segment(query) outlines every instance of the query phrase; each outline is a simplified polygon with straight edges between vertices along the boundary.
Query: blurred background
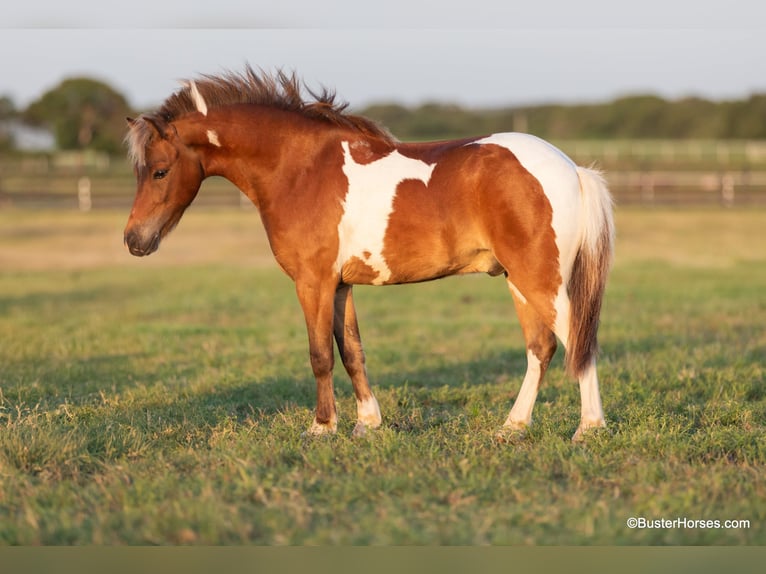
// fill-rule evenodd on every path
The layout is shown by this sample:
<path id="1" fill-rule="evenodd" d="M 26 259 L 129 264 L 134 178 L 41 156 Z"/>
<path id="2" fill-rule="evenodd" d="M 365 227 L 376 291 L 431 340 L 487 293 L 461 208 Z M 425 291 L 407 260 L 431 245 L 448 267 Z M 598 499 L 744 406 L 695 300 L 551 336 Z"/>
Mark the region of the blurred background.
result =
<path id="1" fill-rule="evenodd" d="M 626 6 L 605 0 L 510 2 L 503 0 L 473 0 L 468 7 L 457 2 L 388 0 L 380 4 L 338 0 L 246 4 L 225 0 L 189 7 L 183 0 L 116 2 L 109 0 L 44 1 L 6 4 L 0 11 L 0 279 L 10 282 L 29 271 L 41 285 L 59 285 L 66 273 L 107 268 L 118 277 L 144 270 L 151 276 L 160 266 L 219 265 L 276 269 L 262 226 L 250 203 L 227 181 L 209 178 L 179 228 L 150 259 L 129 257 L 121 236 L 136 189 L 124 146 L 125 118 L 156 108 L 187 78 L 243 69 L 246 63 L 266 71 L 295 71 L 310 89 L 333 88 L 352 112 L 378 119 L 402 140 L 435 140 L 513 130 L 533 133 L 558 145 L 578 163 L 603 168 L 617 202 L 617 269 L 633 269 L 642 261 L 718 271 L 745 261 L 759 269 L 766 255 L 762 230 L 766 193 L 766 76 L 762 60 L 766 50 L 766 4 L 752 0 L 729 0 L 724 10 L 710 2 L 649 0 Z M 0 299 L 14 288 L 3 282 Z"/>
<path id="2" fill-rule="evenodd" d="M 766 48 L 761 5 L 734 0 L 725 13 L 707 11 L 703 3 L 679 2 L 670 7 L 652 0 L 638 8 L 616 9 L 605 2 L 589 0 L 574 7 L 551 2 L 523 6 L 488 0 L 473 2 L 470 11 L 454 3 L 409 3 L 398 0 L 363 8 L 349 1 L 241 7 L 226 1 L 190 12 L 179 0 L 158 5 L 142 0 L 132 3 L 129 10 L 117 3 L 76 0 L 65 5 L 49 2 L 5 7 L 0 59 L 0 208 L 56 208 L 83 211 L 129 207 L 135 183 L 124 150 L 125 117 L 156 107 L 178 87 L 178 79 L 242 69 L 245 63 L 268 70 L 297 71 L 310 88 L 331 87 L 358 113 L 380 120 L 400 139 L 411 141 L 461 137 L 503 131 L 526 131 L 552 141 L 579 163 L 604 168 L 619 205 L 743 206 L 766 205 L 766 83 L 761 60 Z M 199 204 L 235 207 L 246 204 L 225 181 L 209 181 L 198 199 Z"/>

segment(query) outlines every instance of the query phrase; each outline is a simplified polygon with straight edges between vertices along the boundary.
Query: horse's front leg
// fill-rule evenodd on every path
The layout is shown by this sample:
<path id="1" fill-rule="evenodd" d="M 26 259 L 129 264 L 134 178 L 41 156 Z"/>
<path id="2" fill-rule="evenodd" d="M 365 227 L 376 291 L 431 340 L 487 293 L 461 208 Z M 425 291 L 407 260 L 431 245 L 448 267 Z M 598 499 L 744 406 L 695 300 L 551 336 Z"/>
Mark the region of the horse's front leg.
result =
<path id="1" fill-rule="evenodd" d="M 319 435 L 337 432 L 337 414 L 334 393 L 332 373 L 334 360 L 333 347 L 333 331 L 334 297 L 337 284 L 332 282 L 297 281 L 296 286 L 297 294 L 305 316 L 308 334 L 311 366 L 316 380 L 317 394 L 316 414 L 313 422 L 306 434 Z"/>
<path id="2" fill-rule="evenodd" d="M 365 357 L 360 336 L 351 285 L 341 284 L 337 289 L 335 296 L 334 334 L 344 366 L 352 382 L 357 406 L 357 422 L 353 431 L 353 436 L 363 436 L 368 428 L 376 428 L 380 426 L 382 420 L 378 403 L 370 388 L 365 365 Z"/>

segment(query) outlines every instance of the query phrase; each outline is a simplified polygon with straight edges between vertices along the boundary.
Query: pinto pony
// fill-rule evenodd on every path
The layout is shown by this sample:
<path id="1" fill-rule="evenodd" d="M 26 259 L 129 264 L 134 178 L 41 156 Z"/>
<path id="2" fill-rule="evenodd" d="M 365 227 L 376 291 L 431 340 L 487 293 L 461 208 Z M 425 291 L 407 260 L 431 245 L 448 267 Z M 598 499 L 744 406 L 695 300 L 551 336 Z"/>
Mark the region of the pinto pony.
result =
<path id="1" fill-rule="evenodd" d="M 305 101 L 296 75 L 259 73 L 247 68 L 243 73 L 207 76 L 186 83 L 155 112 L 130 121 L 126 140 L 137 177 L 137 192 L 123 238 L 132 255 L 145 256 L 157 250 L 162 239 L 176 226 L 207 176 L 223 176 L 239 188 L 258 209 L 276 261 L 295 283 L 308 331 L 310 360 L 317 387 L 316 413 L 308 434 L 335 433 L 337 418 L 333 386 L 333 336 L 352 384 L 357 404 L 356 436 L 381 424 L 381 411 L 369 385 L 352 293 L 353 285 L 387 285 L 427 281 L 451 275 L 481 273 L 506 276 L 526 342 L 528 366 L 518 395 L 498 437 L 522 433 L 530 425 L 538 388 L 560 340 L 565 348 L 567 373 L 579 380 L 582 418 L 573 439 L 580 439 L 586 430 L 605 425 L 596 372 L 597 334 L 601 305 L 612 255 L 614 234 L 611 197 L 600 173 L 577 166 L 553 145 L 525 133 L 504 133 L 461 140 L 403 144 L 373 121 L 347 113 L 332 92 L 311 93 L 312 101 Z"/>

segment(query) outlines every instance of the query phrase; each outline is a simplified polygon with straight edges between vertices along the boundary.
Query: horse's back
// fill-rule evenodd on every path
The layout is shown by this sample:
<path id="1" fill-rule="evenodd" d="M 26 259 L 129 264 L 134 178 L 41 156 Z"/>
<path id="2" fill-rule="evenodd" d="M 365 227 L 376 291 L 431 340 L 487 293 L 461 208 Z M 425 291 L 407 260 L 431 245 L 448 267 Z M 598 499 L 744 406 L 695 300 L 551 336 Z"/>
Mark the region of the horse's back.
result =
<path id="1" fill-rule="evenodd" d="M 510 152 L 518 163 L 539 182 L 546 195 L 555 208 L 562 202 L 567 203 L 579 194 L 579 183 L 576 164 L 565 154 L 551 143 L 532 135 L 523 133 L 510 132 L 494 134 L 476 141 L 477 146 L 497 146 Z"/>

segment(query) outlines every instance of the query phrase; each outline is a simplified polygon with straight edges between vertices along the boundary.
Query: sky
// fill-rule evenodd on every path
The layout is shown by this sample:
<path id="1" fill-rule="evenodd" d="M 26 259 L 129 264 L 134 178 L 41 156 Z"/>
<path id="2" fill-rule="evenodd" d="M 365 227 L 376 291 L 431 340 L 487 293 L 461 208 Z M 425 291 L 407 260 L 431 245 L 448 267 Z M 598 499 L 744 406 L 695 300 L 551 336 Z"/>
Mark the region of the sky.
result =
<path id="1" fill-rule="evenodd" d="M 725 3 L 702 0 L 644 0 L 628 4 L 605 0 L 515 2 L 508 0 L 385 0 L 377 3 L 358 0 L 323 0 L 265 1 L 217 0 L 204 4 L 187 0 L 121 0 L 32 0 L 6 4 L 0 14 L 0 95 L 8 95 L 20 109 L 68 77 L 85 76 L 101 79 L 116 88 L 138 109 L 154 108 L 177 88 L 179 79 L 242 69 L 246 63 L 272 71 L 278 68 L 296 72 L 311 88 L 330 87 L 357 109 L 376 102 L 398 102 L 410 105 L 436 101 L 475 107 L 492 107 L 544 103 L 598 102 L 629 94 L 650 93 L 670 98 L 697 96 L 713 99 L 738 99 L 766 89 L 766 3 L 761 0 L 730 0 Z"/>

